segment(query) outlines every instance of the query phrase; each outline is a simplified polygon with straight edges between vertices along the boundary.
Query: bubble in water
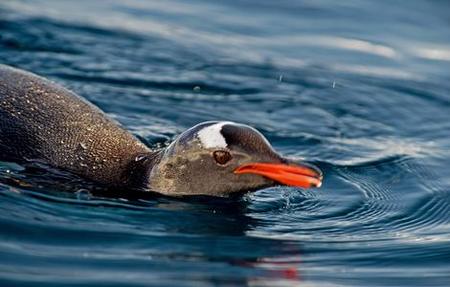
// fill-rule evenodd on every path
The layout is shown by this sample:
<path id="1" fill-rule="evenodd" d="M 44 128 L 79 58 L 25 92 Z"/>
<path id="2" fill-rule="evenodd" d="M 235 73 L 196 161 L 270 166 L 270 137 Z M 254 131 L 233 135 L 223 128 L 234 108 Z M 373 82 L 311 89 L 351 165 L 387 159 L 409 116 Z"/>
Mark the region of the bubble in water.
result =
<path id="1" fill-rule="evenodd" d="M 83 188 L 78 190 L 75 193 L 76 196 L 78 200 L 89 200 L 91 197 L 92 196 L 90 192 L 88 191 L 90 190 L 84 189 Z"/>

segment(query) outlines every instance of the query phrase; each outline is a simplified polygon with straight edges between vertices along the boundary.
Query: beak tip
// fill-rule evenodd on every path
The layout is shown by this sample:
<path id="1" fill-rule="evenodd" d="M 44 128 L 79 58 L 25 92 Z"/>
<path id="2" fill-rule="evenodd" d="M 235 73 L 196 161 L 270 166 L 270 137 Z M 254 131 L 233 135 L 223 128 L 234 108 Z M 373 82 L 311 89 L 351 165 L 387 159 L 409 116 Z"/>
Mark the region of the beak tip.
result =
<path id="1" fill-rule="evenodd" d="M 314 187 L 319 188 L 322 186 L 322 178 L 316 185 L 316 186 Z"/>

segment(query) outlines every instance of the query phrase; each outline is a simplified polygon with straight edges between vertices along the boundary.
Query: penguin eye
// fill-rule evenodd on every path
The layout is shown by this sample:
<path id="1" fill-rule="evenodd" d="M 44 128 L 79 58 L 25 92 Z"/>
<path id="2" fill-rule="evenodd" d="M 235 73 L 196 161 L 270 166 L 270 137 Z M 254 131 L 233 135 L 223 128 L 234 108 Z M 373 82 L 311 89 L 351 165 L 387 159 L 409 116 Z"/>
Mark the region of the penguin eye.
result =
<path id="1" fill-rule="evenodd" d="M 219 150 L 213 152 L 213 156 L 215 160 L 218 164 L 223 165 L 230 161 L 232 158 L 231 154 L 227 151 Z"/>

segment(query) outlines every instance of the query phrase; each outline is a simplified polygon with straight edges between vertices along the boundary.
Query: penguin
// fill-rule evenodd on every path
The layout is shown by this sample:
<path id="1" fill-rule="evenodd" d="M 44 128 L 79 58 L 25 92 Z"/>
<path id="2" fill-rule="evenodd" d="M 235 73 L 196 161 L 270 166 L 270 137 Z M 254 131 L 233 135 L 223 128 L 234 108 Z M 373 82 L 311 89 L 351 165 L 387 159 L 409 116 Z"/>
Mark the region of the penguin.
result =
<path id="1" fill-rule="evenodd" d="M 323 175 L 319 168 L 306 162 L 295 162 L 284 157 L 277 153 L 265 137 L 257 130 L 247 125 L 228 121 L 211 121 L 200 123 L 182 133 L 166 147 L 161 149 L 151 149 L 113 120 L 97 107 L 73 92 L 47 79 L 26 71 L 0 64 L 0 160 L 21 163 L 42 163 L 79 176 L 111 189 L 150 191 L 169 196 L 181 196 L 202 195 L 224 197 L 241 192 L 252 191 L 276 185 L 285 185 L 306 188 L 321 186 Z"/>

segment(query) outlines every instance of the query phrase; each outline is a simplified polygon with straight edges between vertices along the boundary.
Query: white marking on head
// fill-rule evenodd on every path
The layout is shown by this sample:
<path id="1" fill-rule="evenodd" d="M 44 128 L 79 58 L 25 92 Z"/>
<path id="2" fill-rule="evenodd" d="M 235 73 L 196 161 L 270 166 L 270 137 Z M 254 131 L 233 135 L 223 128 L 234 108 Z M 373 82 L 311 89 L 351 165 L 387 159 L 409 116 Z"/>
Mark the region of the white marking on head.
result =
<path id="1" fill-rule="evenodd" d="M 199 139 L 201 143 L 204 148 L 226 148 L 227 144 L 225 139 L 221 132 L 221 130 L 224 125 L 231 124 L 236 124 L 232 122 L 218 122 L 218 123 L 208 126 L 200 130 L 197 134 Z"/>

